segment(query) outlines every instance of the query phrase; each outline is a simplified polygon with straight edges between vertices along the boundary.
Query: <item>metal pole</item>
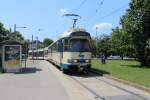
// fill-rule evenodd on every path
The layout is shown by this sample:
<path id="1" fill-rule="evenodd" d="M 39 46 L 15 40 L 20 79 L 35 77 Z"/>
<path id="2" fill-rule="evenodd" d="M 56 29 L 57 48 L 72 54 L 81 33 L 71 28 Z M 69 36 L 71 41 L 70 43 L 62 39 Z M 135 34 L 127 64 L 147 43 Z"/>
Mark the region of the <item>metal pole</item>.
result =
<path id="1" fill-rule="evenodd" d="M 36 38 L 36 61 L 38 58 L 38 35 Z"/>
<path id="2" fill-rule="evenodd" d="M 98 51 L 97 53 L 98 50 L 98 42 L 97 44 L 98 36 L 97 38 L 98 27 L 96 27 L 96 58 L 97 56 Z"/>
<path id="3" fill-rule="evenodd" d="M 45 51 L 43 47 L 43 61 L 44 59 Z M 47 53 L 47 52 L 46 51 L 46 53 Z"/>
<path id="4" fill-rule="evenodd" d="M 73 25 L 73 30 L 76 26 L 76 23 L 78 19 L 72 19 L 74 20 Z"/>
<path id="5" fill-rule="evenodd" d="M 32 36 L 32 42 L 31 46 L 32 52 L 32 58 L 34 64 L 34 57 L 33 46 L 33 34 Z"/>
<path id="6" fill-rule="evenodd" d="M 14 32 L 16 32 L 16 24 L 14 24 Z"/>

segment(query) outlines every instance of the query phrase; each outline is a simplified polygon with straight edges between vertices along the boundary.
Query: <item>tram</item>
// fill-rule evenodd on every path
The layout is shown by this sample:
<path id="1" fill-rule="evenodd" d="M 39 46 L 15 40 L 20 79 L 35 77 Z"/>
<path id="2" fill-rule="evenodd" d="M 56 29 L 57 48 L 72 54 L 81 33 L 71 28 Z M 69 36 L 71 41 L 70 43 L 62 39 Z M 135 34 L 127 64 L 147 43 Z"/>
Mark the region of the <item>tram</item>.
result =
<path id="1" fill-rule="evenodd" d="M 46 47 L 42 49 L 30 50 L 29 50 L 28 54 L 28 58 L 31 59 L 38 59 L 36 60 L 40 59 L 44 59 L 47 60 L 48 54 L 48 47 Z"/>
<path id="2" fill-rule="evenodd" d="M 62 34 L 62 35 L 57 41 L 53 43 L 49 46 L 48 47 L 48 60 L 60 67 L 60 68 L 63 72 L 64 73 L 68 73 L 68 71 L 86 72 L 88 72 L 91 67 L 91 37 L 89 33 L 84 29 L 78 28 L 72 28 L 70 29 Z"/>

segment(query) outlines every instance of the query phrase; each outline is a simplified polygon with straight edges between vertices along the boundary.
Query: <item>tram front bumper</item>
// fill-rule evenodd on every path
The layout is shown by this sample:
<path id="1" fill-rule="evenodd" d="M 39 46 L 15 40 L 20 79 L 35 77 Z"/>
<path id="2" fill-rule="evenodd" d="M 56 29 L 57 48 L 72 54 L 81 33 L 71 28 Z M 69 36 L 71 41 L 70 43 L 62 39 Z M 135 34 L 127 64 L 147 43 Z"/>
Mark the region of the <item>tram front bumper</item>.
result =
<path id="1" fill-rule="evenodd" d="M 78 71 L 81 72 L 85 70 L 86 70 L 90 69 L 91 65 L 89 64 L 79 64 L 78 67 Z"/>

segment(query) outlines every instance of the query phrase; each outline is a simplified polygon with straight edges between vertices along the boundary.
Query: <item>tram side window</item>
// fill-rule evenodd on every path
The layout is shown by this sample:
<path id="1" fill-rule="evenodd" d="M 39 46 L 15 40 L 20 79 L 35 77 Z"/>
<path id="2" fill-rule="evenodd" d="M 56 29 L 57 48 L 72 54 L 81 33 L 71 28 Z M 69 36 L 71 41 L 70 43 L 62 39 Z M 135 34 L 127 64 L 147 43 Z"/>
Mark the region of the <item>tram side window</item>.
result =
<path id="1" fill-rule="evenodd" d="M 63 50 L 63 45 L 62 40 L 59 40 L 58 43 L 58 52 L 62 52 Z"/>
<path id="2" fill-rule="evenodd" d="M 64 39 L 64 51 L 69 51 L 69 41 L 66 39 Z"/>
<path id="3" fill-rule="evenodd" d="M 55 52 L 56 52 L 57 48 L 56 42 L 52 47 L 52 51 Z"/>

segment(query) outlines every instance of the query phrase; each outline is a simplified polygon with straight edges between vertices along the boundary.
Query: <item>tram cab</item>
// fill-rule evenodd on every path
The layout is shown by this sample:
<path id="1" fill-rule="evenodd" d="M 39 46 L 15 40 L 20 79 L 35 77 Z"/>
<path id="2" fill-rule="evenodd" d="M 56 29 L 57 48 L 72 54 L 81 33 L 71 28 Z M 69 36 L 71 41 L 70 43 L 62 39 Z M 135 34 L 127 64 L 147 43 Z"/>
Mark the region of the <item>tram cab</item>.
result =
<path id="1" fill-rule="evenodd" d="M 63 33 L 59 40 L 58 40 L 49 47 L 49 51 L 50 51 L 49 55 L 49 59 L 60 67 L 63 71 L 65 73 L 69 70 L 75 70 L 80 72 L 83 71 L 88 71 L 90 69 L 91 65 L 91 38 L 90 34 L 83 29 L 71 29 Z"/>

